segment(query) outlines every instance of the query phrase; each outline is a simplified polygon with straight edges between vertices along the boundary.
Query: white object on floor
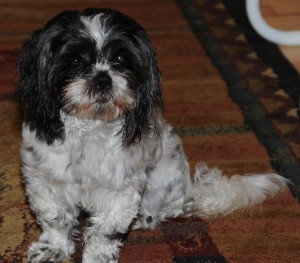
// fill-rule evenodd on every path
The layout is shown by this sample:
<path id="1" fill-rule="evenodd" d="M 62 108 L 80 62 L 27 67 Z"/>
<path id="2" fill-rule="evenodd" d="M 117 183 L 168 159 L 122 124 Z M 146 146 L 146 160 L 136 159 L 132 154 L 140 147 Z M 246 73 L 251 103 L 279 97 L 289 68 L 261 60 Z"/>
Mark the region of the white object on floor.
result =
<path id="1" fill-rule="evenodd" d="M 246 0 L 246 11 L 250 22 L 259 35 L 273 43 L 281 45 L 300 45 L 300 30 L 290 31 L 279 30 L 270 26 L 264 19 L 261 13 L 260 6 L 260 0 Z"/>

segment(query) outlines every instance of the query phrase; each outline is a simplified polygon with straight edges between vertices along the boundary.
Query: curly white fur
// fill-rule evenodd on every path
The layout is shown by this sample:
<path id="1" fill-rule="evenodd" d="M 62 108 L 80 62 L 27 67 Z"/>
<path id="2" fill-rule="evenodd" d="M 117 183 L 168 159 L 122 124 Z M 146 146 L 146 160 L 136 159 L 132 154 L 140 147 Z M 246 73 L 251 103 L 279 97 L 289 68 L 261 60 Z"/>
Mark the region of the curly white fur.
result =
<path id="1" fill-rule="evenodd" d="M 114 240 L 106 237 L 117 233 L 126 233 L 135 217 L 133 228 L 153 228 L 160 222 L 169 217 L 175 217 L 181 214 L 188 213 L 203 217 L 213 217 L 222 214 L 227 214 L 237 209 L 245 208 L 263 201 L 268 195 L 272 195 L 281 190 L 285 185 L 286 180 L 275 174 L 271 174 L 225 177 L 216 169 L 209 169 L 204 165 L 198 165 L 193 184 L 190 179 L 189 167 L 179 138 L 170 127 L 161 118 L 160 125 L 160 135 L 156 138 L 151 135 L 143 138 L 142 142 L 129 148 L 123 148 L 120 136 L 116 135 L 120 128 L 120 121 L 109 123 L 98 121 L 83 121 L 74 117 L 62 114 L 66 129 L 66 137 L 64 142 L 57 142 L 50 146 L 36 140 L 35 133 L 24 126 L 21 153 L 24 164 L 23 171 L 26 181 L 26 186 L 32 208 L 38 216 L 38 220 L 44 228 L 44 232 L 39 241 L 32 246 L 30 250 L 32 262 L 40 262 L 49 252 L 49 246 L 43 250 L 46 241 L 51 244 L 52 254 L 62 259 L 74 251 L 74 244 L 72 238 L 73 227 L 77 225 L 77 218 L 80 206 L 90 212 L 92 226 L 85 231 L 85 249 L 83 261 L 87 263 L 98 262 L 112 262 L 117 259 L 118 251 L 121 244 L 118 239 Z M 110 259 L 107 255 L 113 255 Z M 63 251 L 58 254 L 57 250 Z"/>

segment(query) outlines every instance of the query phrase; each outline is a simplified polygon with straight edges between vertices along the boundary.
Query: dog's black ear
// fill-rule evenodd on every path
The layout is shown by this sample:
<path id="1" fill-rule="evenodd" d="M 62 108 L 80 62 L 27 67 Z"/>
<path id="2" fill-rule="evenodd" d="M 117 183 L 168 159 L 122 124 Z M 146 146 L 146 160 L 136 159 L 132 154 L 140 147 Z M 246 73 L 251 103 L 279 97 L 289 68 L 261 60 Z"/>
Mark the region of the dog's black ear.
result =
<path id="1" fill-rule="evenodd" d="M 75 12 L 64 12 L 49 21 L 45 27 L 40 30 L 34 32 L 31 38 L 23 46 L 21 50 L 18 62 L 19 81 L 18 90 L 18 96 L 23 103 L 25 123 L 29 126 L 31 130 L 35 130 L 37 138 L 42 141 L 45 141 L 49 144 L 53 143 L 55 139 L 63 139 L 64 135 L 64 127 L 60 115 L 60 110 L 61 106 L 58 97 L 57 87 L 54 87 L 51 77 L 53 77 L 53 70 L 51 67 L 52 52 L 51 47 L 52 40 L 64 26 L 62 22 L 66 21 L 75 16 Z"/>
<path id="2" fill-rule="evenodd" d="M 143 133 L 147 133 L 151 131 L 155 133 L 156 122 L 158 121 L 157 114 L 163 106 L 161 90 L 161 80 L 157 56 L 152 46 L 152 45 L 145 32 L 142 32 L 140 36 L 136 38 L 139 43 L 139 47 L 143 56 L 143 65 L 140 70 L 142 71 L 140 75 L 144 77 L 138 86 L 137 89 L 136 107 L 131 111 L 126 114 L 125 124 L 123 128 L 123 144 L 128 147 L 130 144 L 139 142 Z"/>

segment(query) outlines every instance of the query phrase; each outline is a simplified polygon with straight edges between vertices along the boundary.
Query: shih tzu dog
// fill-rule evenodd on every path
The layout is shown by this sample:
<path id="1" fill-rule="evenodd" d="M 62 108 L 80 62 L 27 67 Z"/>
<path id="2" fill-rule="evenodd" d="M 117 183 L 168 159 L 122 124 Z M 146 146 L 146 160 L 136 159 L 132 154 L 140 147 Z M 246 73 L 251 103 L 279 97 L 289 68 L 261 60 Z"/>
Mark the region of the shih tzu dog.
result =
<path id="1" fill-rule="evenodd" d="M 226 177 L 217 169 L 210 169 L 202 163 L 197 166 L 194 180 L 190 179 L 189 166 L 180 139 L 162 117 L 162 104 L 160 76 L 156 54 L 143 28 L 133 19 L 115 10 L 90 8 L 83 11 L 64 11 L 52 19 L 41 29 L 34 32 L 30 40 L 24 44 L 19 61 L 19 96 L 24 105 L 23 141 L 21 146 L 22 170 L 31 207 L 43 231 L 38 241 L 34 242 L 28 250 L 29 262 L 61 262 L 74 252 L 74 236 L 79 214 L 82 209 L 90 214 L 90 224 L 85 231 L 83 259 L 84 263 L 117 262 L 123 236 L 131 229 L 152 228 L 167 218 L 182 215 L 192 215 L 206 218 L 227 214 L 237 209 L 245 208 L 263 201 L 269 195 L 273 195 L 285 187 L 287 179 L 275 174 L 269 174 Z"/>

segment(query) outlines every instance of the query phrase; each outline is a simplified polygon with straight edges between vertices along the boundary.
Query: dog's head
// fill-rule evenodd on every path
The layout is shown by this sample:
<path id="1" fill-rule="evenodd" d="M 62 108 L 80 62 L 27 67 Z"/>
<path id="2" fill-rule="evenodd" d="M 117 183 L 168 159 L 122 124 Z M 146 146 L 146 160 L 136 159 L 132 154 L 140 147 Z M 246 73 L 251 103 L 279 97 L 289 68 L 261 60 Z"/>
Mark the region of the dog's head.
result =
<path id="1" fill-rule="evenodd" d="M 161 96 L 160 77 L 156 55 L 144 29 L 133 19 L 115 10 L 90 8 L 81 12 L 75 11 L 65 11 L 53 18 L 41 29 L 33 33 L 32 37 L 23 47 L 19 61 L 19 95 L 24 104 L 25 122 L 31 129 L 36 130 L 37 138 L 51 144 L 55 139 L 64 139 L 64 126 L 61 116 L 61 110 L 82 119 L 99 119 L 109 123 L 119 118 L 124 118 L 124 124 L 121 130 L 124 145 L 128 145 L 140 139 L 141 135 L 149 130 L 150 119 L 156 119 L 152 115 L 156 109 L 162 106 Z"/>

